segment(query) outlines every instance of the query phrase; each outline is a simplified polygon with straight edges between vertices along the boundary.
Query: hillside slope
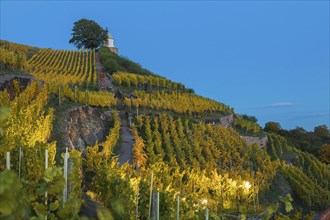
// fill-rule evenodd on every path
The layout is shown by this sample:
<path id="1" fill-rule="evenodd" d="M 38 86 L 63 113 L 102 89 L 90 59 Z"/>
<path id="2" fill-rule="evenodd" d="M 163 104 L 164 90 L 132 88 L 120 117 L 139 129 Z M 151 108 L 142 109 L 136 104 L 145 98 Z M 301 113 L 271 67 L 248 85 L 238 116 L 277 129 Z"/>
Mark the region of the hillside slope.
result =
<path id="1" fill-rule="evenodd" d="M 12 172 L 4 171 L 7 165 L 4 161 L 0 163 L 1 176 L 14 182 L 22 190 L 15 190 L 0 182 L 3 189 L 0 196 L 13 203 L 0 213 L 2 217 L 13 216 L 17 218 L 44 216 L 69 219 L 77 217 L 83 200 L 88 201 L 91 215 L 98 209 L 98 217 L 106 215 L 116 219 L 147 219 L 156 214 L 155 197 L 149 192 L 159 192 L 159 214 L 162 219 L 175 219 L 177 202 L 180 203 L 179 215 L 186 219 L 203 219 L 207 208 L 211 219 L 228 218 L 233 215 L 241 215 L 265 217 L 288 215 L 294 218 L 324 209 L 330 201 L 330 168 L 308 153 L 300 151 L 288 145 L 282 137 L 263 131 L 254 119 L 236 114 L 233 108 L 213 100 L 199 96 L 185 86 L 154 74 L 129 60 L 113 54 L 104 47 L 99 51 L 73 51 L 41 49 L 23 65 L 18 62 L 10 63 L 0 60 L 4 74 L 17 68 L 34 76 L 35 80 L 25 88 L 19 89 L 19 82 L 13 82 L 14 97 L 7 88 L 0 91 L 0 109 L 10 109 L 10 114 L 2 120 L 0 127 L 0 157 L 6 158 L 7 152 L 11 154 L 10 167 Z M 284 211 L 281 206 L 288 203 L 293 204 L 294 210 Z M 17 200 L 14 193 L 20 193 L 28 199 Z M 19 56 L 26 57 L 29 49 L 22 49 Z M 48 168 L 45 168 L 45 153 L 48 149 Z M 288 192 L 292 194 L 293 201 L 284 195 Z M 68 162 L 64 154 L 67 147 L 69 156 Z M 63 174 L 62 166 L 69 168 Z M 13 44 L 15 48 L 27 46 Z M 102 80 L 109 82 L 104 87 Z M 268 140 L 259 144 L 259 139 Z M 10 51 L 11 47 L 2 49 Z"/>

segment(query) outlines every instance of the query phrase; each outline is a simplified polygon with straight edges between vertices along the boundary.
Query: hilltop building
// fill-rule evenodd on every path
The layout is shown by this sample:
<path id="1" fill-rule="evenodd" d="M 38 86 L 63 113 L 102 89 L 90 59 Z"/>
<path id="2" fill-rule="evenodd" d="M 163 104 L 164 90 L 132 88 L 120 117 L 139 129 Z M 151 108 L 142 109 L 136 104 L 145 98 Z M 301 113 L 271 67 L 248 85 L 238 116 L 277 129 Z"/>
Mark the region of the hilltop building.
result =
<path id="1" fill-rule="evenodd" d="M 114 45 L 114 41 L 113 37 L 110 33 L 109 31 L 108 33 L 108 37 L 106 41 L 104 42 L 104 46 L 108 47 L 111 51 L 117 54 L 118 54 L 118 47 L 117 49 Z"/>

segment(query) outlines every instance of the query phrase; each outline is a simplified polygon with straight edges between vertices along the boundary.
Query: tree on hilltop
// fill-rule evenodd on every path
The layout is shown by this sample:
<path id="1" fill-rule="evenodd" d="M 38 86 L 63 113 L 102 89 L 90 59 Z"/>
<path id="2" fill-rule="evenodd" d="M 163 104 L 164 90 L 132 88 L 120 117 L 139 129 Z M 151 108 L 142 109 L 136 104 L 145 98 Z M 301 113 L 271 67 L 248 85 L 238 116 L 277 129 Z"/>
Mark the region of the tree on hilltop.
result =
<path id="1" fill-rule="evenodd" d="M 72 31 L 72 37 L 69 41 L 70 44 L 74 44 L 78 49 L 84 48 L 82 49 L 95 49 L 101 46 L 107 38 L 107 30 L 104 29 L 98 24 L 95 21 L 86 19 L 81 19 L 77 21 L 74 24 Z"/>
<path id="2" fill-rule="evenodd" d="M 314 134 L 319 137 L 323 139 L 330 139 L 330 133 L 328 127 L 325 125 L 318 125 L 320 126 L 316 126 L 314 129 Z"/>
<path id="3" fill-rule="evenodd" d="M 322 161 L 328 164 L 330 164 L 330 144 L 326 144 L 322 145 L 319 149 L 319 156 L 321 160 Z"/>
<path id="4" fill-rule="evenodd" d="M 277 133 L 282 129 L 279 123 L 277 122 L 267 122 L 265 125 L 264 131 L 269 132 Z"/>

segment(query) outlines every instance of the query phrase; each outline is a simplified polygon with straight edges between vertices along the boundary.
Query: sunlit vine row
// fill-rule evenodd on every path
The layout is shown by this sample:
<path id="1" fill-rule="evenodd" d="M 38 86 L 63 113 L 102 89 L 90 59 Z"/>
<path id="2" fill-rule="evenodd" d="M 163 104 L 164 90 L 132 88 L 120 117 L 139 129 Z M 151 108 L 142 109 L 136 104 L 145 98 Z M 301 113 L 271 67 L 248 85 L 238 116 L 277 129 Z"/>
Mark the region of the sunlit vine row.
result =
<path id="1" fill-rule="evenodd" d="M 12 51 L 7 50 L 2 48 L 0 48 L 0 55 L 1 53 L 0 60 L 0 69 L 6 69 L 19 70 L 23 70 L 26 68 L 27 64 L 27 62 L 25 54 L 16 54 Z"/>
<path id="2" fill-rule="evenodd" d="M 304 203 L 310 207 L 315 206 L 315 204 L 319 208 L 324 207 L 330 198 L 330 186 L 329 182 L 330 176 L 330 171 L 328 167 L 313 156 L 307 152 L 303 152 L 299 150 L 289 146 L 287 142 L 284 138 L 274 134 L 270 134 L 272 135 L 268 135 L 269 142 L 267 150 L 271 156 L 273 160 L 282 160 L 282 165 L 280 171 L 289 182 L 293 190 L 297 195 Z M 295 158 L 288 159 L 288 155 L 295 155 Z"/>
<path id="3" fill-rule="evenodd" d="M 10 113 L 1 127 L 3 129 L 0 140 L 0 157 L 5 158 L 6 152 L 13 152 L 13 157 L 12 162 L 17 165 L 18 161 L 18 148 L 22 149 L 26 157 L 25 161 L 29 164 L 26 170 L 26 178 L 30 180 L 39 180 L 44 173 L 34 160 L 38 158 L 33 156 L 29 158 L 28 155 L 36 153 L 38 148 L 49 149 L 50 156 L 49 157 L 50 166 L 54 165 L 54 159 L 56 150 L 54 143 L 47 143 L 52 129 L 53 115 L 53 109 L 45 109 L 44 107 L 48 101 L 48 93 L 47 88 L 43 87 L 43 89 L 36 81 L 27 86 L 25 90 L 21 93 L 16 95 L 15 99 L 11 101 L 7 99 L 6 103 L 9 103 Z M 1 162 L 0 166 L 3 170 L 5 164 Z M 18 169 L 18 166 L 14 166 L 15 169 Z"/>
<path id="4" fill-rule="evenodd" d="M 313 179 L 309 178 L 302 170 L 294 166 L 287 165 L 283 164 L 281 168 L 281 172 L 284 176 L 289 182 L 293 190 L 303 202 L 309 206 L 309 207 L 318 206 L 318 209 L 322 209 L 326 207 L 326 206 L 330 201 L 330 190 L 323 188 L 319 185 L 314 182 Z"/>
<path id="5" fill-rule="evenodd" d="M 145 87 L 156 89 L 168 89 L 182 91 L 188 91 L 183 84 L 174 82 L 165 78 L 148 75 L 149 76 L 135 74 L 131 73 L 121 72 L 117 72 L 119 73 L 115 73 L 112 77 L 113 82 L 117 85 L 135 88 L 147 88 Z"/>
<path id="6" fill-rule="evenodd" d="M 64 85 L 52 83 L 47 83 L 48 92 L 51 93 L 55 94 L 59 97 L 60 101 L 64 100 L 65 99 L 69 99 L 70 101 L 77 102 L 80 104 L 92 106 L 109 107 L 118 105 L 117 104 L 117 100 L 114 95 L 113 93 L 107 92 L 101 92 L 103 91 L 98 92 L 87 90 L 81 90 L 77 87 L 73 87 L 73 88 L 68 85 Z"/>
<path id="7" fill-rule="evenodd" d="M 2 205 L 0 216 L 5 218 L 9 217 L 17 219 L 29 219 L 33 217 L 55 219 L 75 218 L 80 210 L 81 200 L 81 176 L 80 172 L 81 160 L 80 152 L 70 151 L 73 162 L 71 173 L 69 176 L 70 186 L 70 195 L 64 206 L 62 196 L 64 185 L 62 168 L 55 165 L 56 146 L 55 142 L 49 142 L 50 133 L 52 129 L 53 113 L 53 109 L 48 109 L 45 107 L 48 101 L 48 88 L 40 85 L 39 82 L 33 82 L 27 86 L 23 92 L 18 92 L 13 100 L 9 100 L 9 94 L 7 91 L 1 92 L 2 99 L 0 106 L 9 105 L 10 113 L 0 126 L 1 130 L 0 135 L 0 158 L 6 158 L 6 152 L 10 153 L 10 171 L 4 171 L 0 173 L 1 179 L 6 179 L 8 182 L 1 182 L 1 190 L 0 195 L 7 203 Z M 45 150 L 48 150 L 48 168 L 45 167 Z M 1 160 L 0 169 L 5 170 L 5 160 Z"/>
<path id="8" fill-rule="evenodd" d="M 38 51 L 38 48 L 21 44 L 18 44 L 3 40 L 0 40 L 0 70 L 16 70 L 23 71 L 27 69 L 27 61 L 32 55 Z"/>
<path id="9" fill-rule="evenodd" d="M 15 43 L 4 40 L 0 40 L 0 48 L 2 48 L 6 50 L 10 51 L 16 54 L 25 54 L 32 50 L 37 48 L 31 46 L 20 44 Z"/>
<path id="10" fill-rule="evenodd" d="M 51 83 L 56 82 L 60 82 L 63 84 L 72 84 L 81 86 L 85 86 L 86 88 L 93 87 L 97 87 L 97 76 L 95 60 L 95 50 L 85 51 L 70 51 L 60 50 L 42 49 L 28 62 L 29 70 L 39 79 Z"/>
<path id="11" fill-rule="evenodd" d="M 2 150 L 6 148 L 8 150 L 12 147 L 16 146 L 29 147 L 33 147 L 37 142 L 42 143 L 46 143 L 51 131 L 52 127 L 53 113 L 53 109 L 44 110 L 44 106 L 48 101 L 48 93 L 47 88 L 43 88 L 36 82 L 29 85 L 23 92 L 12 101 L 10 103 L 10 115 L 6 120 L 3 126 L 4 132 L 4 138 L 2 143 L 4 146 L 0 149 Z"/>
<path id="12" fill-rule="evenodd" d="M 227 129 L 220 126 L 213 126 L 193 123 L 187 119 L 174 119 L 171 115 L 162 114 L 155 117 L 145 116 L 138 116 L 133 127 L 133 135 L 135 142 L 133 146 L 133 156 L 134 160 L 133 164 L 141 171 L 147 170 L 161 162 L 165 162 L 170 167 L 183 171 L 192 169 L 195 172 L 200 172 L 200 179 L 205 178 L 208 183 L 203 183 L 203 196 L 215 203 L 222 200 L 222 208 L 228 208 L 235 207 L 238 195 L 240 200 L 247 199 L 250 203 L 253 195 L 256 196 L 258 191 L 266 189 L 274 178 L 276 173 L 277 162 L 271 162 L 270 158 L 266 153 L 255 145 L 247 146 L 236 131 L 232 129 Z M 191 194 L 197 193 L 191 188 L 183 182 L 181 187 L 187 187 Z M 219 190 L 217 196 L 208 194 L 209 190 Z M 165 185 L 170 183 L 159 182 Z M 247 198 L 242 195 L 251 195 Z M 218 176 L 213 180 L 213 176 Z M 194 198 L 196 204 L 197 198 Z M 221 189 L 224 194 L 220 193 Z"/>
<path id="13" fill-rule="evenodd" d="M 113 125 L 110 129 L 109 133 L 105 140 L 101 143 L 97 143 L 93 146 L 86 146 L 86 175 L 93 177 L 87 182 L 89 193 L 94 197 L 105 204 L 107 204 L 107 202 L 113 195 L 109 194 L 109 191 L 113 190 L 109 184 L 109 181 L 114 181 L 111 177 L 116 174 L 119 170 L 118 164 L 113 156 L 113 149 L 118 143 L 120 135 L 120 128 L 121 122 L 118 114 L 115 110 L 111 110 L 111 120 Z M 120 182 L 119 178 L 116 180 Z M 127 196 L 129 193 L 127 190 Z"/>
<path id="14" fill-rule="evenodd" d="M 136 107 L 134 108 L 143 107 L 147 107 L 153 109 L 162 109 L 172 111 L 181 114 L 187 114 L 191 115 L 196 114 L 200 114 L 216 112 L 220 112 L 226 114 L 233 113 L 233 109 L 223 104 L 210 99 L 206 98 L 193 94 L 189 93 L 171 92 L 167 92 L 163 91 L 159 92 L 147 93 L 143 91 L 134 91 L 133 98 L 125 97 L 124 102 L 127 107 Z"/>

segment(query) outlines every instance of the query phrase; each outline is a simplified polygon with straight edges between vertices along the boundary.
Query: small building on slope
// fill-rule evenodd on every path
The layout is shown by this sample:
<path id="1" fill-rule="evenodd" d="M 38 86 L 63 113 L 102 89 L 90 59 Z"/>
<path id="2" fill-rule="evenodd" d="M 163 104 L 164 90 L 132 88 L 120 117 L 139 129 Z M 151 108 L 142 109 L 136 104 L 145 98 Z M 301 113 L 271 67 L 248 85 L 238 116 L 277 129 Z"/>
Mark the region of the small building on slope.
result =
<path id="1" fill-rule="evenodd" d="M 117 54 L 118 54 L 118 48 L 116 48 L 114 43 L 114 39 L 110 32 L 108 32 L 107 36 L 108 36 L 106 41 L 104 42 L 104 46 L 108 47 L 111 51 Z"/>

